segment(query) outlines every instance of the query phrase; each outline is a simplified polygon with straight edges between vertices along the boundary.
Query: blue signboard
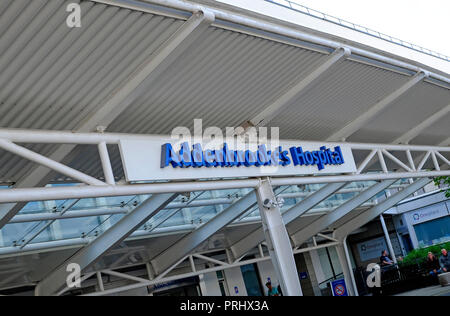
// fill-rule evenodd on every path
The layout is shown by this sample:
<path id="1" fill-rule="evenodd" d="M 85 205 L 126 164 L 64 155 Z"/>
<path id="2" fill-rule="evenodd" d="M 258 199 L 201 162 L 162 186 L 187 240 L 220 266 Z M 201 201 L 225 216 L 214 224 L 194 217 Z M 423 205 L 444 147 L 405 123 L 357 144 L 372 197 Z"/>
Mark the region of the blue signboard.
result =
<path id="1" fill-rule="evenodd" d="M 308 279 L 308 273 L 306 272 L 301 272 L 300 275 L 300 280 L 304 280 Z"/>
<path id="2" fill-rule="evenodd" d="M 335 296 L 348 296 L 348 293 L 345 281 L 344 279 L 339 279 L 341 280 L 332 281 L 331 283 L 332 295 Z"/>

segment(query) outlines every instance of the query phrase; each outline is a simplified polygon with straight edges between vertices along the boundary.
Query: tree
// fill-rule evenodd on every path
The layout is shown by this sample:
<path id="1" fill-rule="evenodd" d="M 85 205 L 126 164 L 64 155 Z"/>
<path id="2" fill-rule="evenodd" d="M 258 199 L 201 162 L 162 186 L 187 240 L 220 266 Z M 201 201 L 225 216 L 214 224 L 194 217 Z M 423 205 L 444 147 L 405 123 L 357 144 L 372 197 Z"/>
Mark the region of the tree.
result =
<path id="1" fill-rule="evenodd" d="M 445 193 L 447 198 L 450 198 L 450 176 L 442 176 L 434 179 L 435 185 L 439 187 L 447 187 L 446 191 Z"/>

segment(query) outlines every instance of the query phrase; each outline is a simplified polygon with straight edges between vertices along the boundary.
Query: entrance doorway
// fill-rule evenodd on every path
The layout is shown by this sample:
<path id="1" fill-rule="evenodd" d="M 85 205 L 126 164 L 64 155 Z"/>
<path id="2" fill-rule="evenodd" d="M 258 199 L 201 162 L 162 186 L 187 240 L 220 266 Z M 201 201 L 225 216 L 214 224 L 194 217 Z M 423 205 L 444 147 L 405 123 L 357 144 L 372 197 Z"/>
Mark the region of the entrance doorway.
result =
<path id="1" fill-rule="evenodd" d="M 248 297 L 249 296 L 264 296 L 263 293 L 262 286 L 260 282 L 258 269 L 256 264 L 251 264 L 247 265 L 241 266 L 241 270 L 246 288 Z"/>
<path id="2" fill-rule="evenodd" d="M 406 235 L 402 235 L 402 244 L 403 242 L 404 249 L 406 253 L 407 254 L 413 250 L 414 248 L 412 244 L 412 242 L 409 234 L 404 234 Z"/>

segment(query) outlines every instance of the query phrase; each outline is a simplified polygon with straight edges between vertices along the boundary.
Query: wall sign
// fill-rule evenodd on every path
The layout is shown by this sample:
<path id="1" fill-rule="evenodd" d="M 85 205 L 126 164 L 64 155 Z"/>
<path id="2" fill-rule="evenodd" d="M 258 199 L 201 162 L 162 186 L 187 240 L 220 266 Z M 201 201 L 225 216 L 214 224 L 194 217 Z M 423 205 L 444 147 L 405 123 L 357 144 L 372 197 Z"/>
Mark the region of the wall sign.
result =
<path id="1" fill-rule="evenodd" d="M 409 218 L 409 222 L 413 225 L 415 225 L 436 219 L 442 217 L 449 215 L 449 213 L 445 204 L 444 203 L 440 203 L 438 204 L 437 204 L 420 209 L 414 211 L 407 214 Z"/>
<path id="2" fill-rule="evenodd" d="M 387 249 L 387 245 L 384 237 L 380 237 L 380 238 L 373 239 L 365 242 L 359 243 L 357 245 L 358 251 L 362 262 L 369 261 L 378 258 L 380 258 L 381 254 L 382 251 Z"/>
<path id="3" fill-rule="evenodd" d="M 222 143 L 209 143 L 205 144 L 184 142 L 176 145 L 171 138 L 145 140 L 124 140 L 120 142 L 120 150 L 127 181 L 179 180 L 192 179 L 225 178 L 273 176 L 335 174 L 356 172 L 356 167 L 351 150 L 347 145 L 334 146 L 321 143 L 303 142 L 280 142 L 273 146 L 269 144 L 252 144 L 238 143 L 234 144 Z"/>
<path id="4" fill-rule="evenodd" d="M 346 283 L 344 279 L 339 279 L 341 280 L 332 281 L 331 283 L 332 295 L 335 296 L 339 297 L 344 297 L 348 296 L 348 293 Z"/>

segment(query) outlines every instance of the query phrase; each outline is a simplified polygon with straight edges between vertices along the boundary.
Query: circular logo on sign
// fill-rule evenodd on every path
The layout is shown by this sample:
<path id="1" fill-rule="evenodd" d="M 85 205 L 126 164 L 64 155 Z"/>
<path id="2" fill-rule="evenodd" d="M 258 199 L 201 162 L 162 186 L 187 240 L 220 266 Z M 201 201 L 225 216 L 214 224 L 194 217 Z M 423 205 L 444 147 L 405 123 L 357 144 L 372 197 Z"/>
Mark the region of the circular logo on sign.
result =
<path id="1" fill-rule="evenodd" d="M 416 213 L 416 214 L 413 215 L 414 220 L 417 221 L 420 219 L 420 215 Z"/>
<path id="2" fill-rule="evenodd" d="M 340 285 L 336 285 L 335 290 L 336 295 L 339 296 L 343 296 L 345 294 L 345 290 L 344 286 L 339 284 Z"/>

